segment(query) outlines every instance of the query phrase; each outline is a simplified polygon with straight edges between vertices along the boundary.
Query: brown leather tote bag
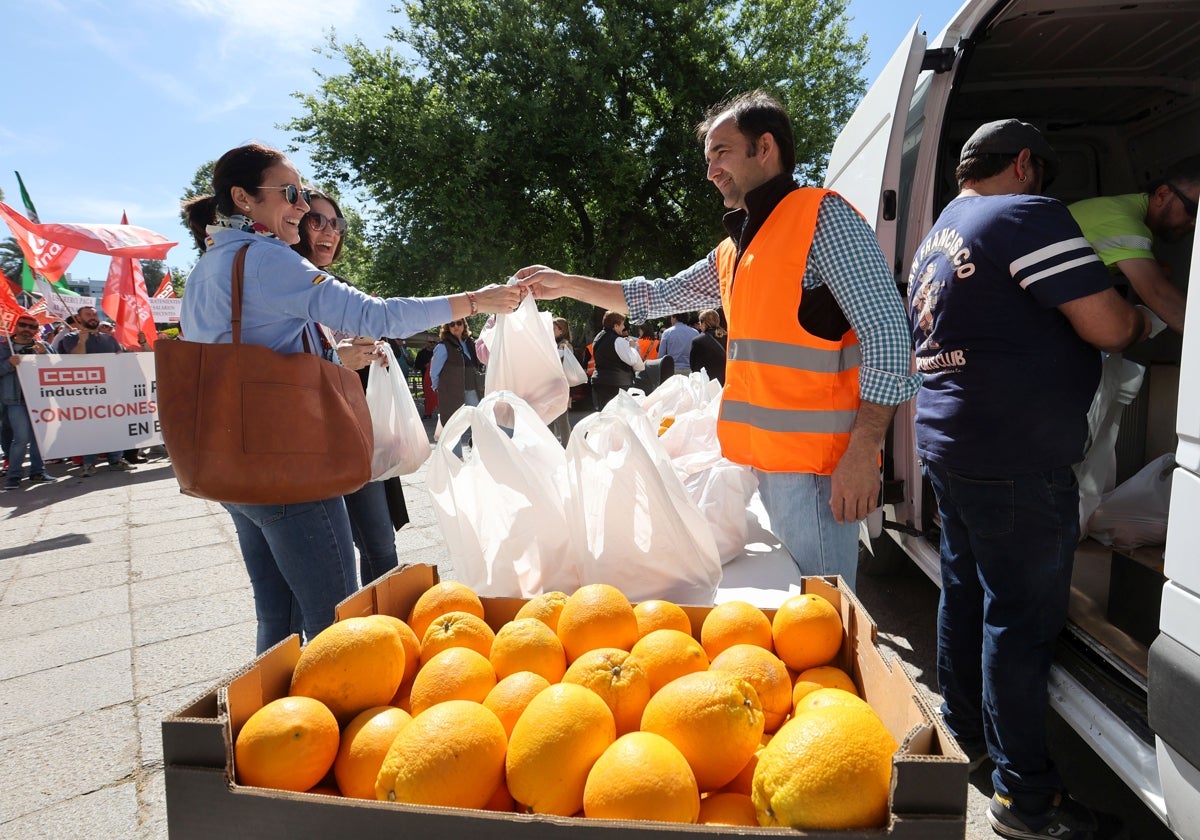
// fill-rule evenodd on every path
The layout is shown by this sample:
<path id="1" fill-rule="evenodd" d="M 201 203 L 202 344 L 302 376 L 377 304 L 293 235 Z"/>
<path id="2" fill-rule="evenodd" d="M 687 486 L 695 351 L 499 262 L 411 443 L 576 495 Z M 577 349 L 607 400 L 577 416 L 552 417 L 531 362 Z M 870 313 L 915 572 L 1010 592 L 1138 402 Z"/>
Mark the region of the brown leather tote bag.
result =
<path id="1" fill-rule="evenodd" d="M 235 256 L 232 278 L 232 344 L 209 344 L 183 340 L 155 342 L 158 405 L 162 434 L 182 493 L 200 498 L 238 504 L 292 504 L 326 499 L 356 491 L 370 479 L 373 440 L 371 420 L 358 374 L 310 353 L 281 354 L 263 346 L 241 343 L 242 290 L 246 245 Z"/>

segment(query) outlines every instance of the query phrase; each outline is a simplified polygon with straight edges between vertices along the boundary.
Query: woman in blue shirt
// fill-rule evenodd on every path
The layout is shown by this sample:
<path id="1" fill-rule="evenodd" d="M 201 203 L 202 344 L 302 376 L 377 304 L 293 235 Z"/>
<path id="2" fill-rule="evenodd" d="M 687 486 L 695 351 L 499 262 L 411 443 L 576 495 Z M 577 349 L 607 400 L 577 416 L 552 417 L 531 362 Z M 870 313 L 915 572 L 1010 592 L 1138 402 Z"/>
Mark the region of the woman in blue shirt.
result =
<path id="1" fill-rule="evenodd" d="M 333 279 L 290 248 L 300 240 L 300 226 L 310 209 L 299 173 L 283 153 L 255 143 L 227 151 L 213 167 L 213 194 L 194 198 L 184 205 L 185 218 L 202 255 L 187 280 L 180 323 L 187 340 L 210 343 L 231 343 L 231 273 L 235 254 L 246 244 L 241 340 L 285 353 L 321 351 L 319 325 L 361 336 L 407 336 L 437 324 L 478 312 L 512 312 L 520 302 L 519 287 L 495 286 L 448 297 L 377 299 Z M 339 496 L 295 505 L 224 505 L 233 519 L 254 592 L 258 622 L 257 649 L 260 653 L 300 629 L 309 640 L 333 621 L 335 605 L 358 587 L 350 524 L 343 498 Z M 288 434 L 285 423 L 278 433 Z"/>

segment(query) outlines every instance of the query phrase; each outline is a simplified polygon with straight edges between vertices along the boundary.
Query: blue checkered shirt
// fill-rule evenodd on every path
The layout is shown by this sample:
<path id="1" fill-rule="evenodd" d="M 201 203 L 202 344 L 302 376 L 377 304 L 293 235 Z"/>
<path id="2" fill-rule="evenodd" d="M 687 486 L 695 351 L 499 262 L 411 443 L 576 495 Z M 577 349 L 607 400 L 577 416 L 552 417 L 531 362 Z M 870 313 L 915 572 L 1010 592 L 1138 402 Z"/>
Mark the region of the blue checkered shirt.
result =
<path id="1" fill-rule="evenodd" d="M 883 405 L 896 405 L 914 397 L 921 383 L 921 375 L 911 371 L 911 335 L 903 303 L 887 267 L 887 263 L 872 229 L 844 199 L 831 194 L 822 201 L 801 287 L 808 290 L 826 284 L 859 339 L 861 347 L 860 396 L 865 401 Z M 719 307 L 721 303 L 715 249 L 704 258 L 672 277 L 652 280 L 640 276 L 623 281 L 623 292 L 633 323 L 682 311 Z"/>

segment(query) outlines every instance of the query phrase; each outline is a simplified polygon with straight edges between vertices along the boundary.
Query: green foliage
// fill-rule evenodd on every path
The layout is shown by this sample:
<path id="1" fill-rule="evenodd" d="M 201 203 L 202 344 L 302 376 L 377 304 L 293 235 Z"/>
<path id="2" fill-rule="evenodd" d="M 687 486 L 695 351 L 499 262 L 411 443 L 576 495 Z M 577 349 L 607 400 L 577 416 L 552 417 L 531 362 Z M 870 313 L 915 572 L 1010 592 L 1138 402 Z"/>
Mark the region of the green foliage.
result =
<path id="1" fill-rule="evenodd" d="M 693 130 L 711 104 L 759 86 L 781 98 L 792 113 L 798 145 L 798 178 L 817 181 L 835 137 L 864 89 L 865 42 L 847 35 L 844 0 L 425 0 L 402 5 L 407 21 L 392 31 L 399 50 L 370 51 L 359 42 L 342 44 L 331 38 L 330 49 L 348 68 L 344 74 L 321 77 L 318 92 L 298 95 L 305 113 L 287 126 L 310 150 L 319 178 L 363 192 L 377 211 L 364 243 L 374 249 L 374 289 L 393 294 L 441 293 L 499 281 L 521 265 L 541 262 L 573 272 L 609 277 L 665 274 L 693 263 L 721 237 L 719 195 L 706 181 L 702 150 Z"/>
<path id="2" fill-rule="evenodd" d="M 198 167 L 191 182 L 184 189 L 181 203 L 185 203 L 194 198 L 212 194 L 212 175 L 215 164 L 215 159 L 206 162 Z M 185 232 L 185 237 L 183 241 L 191 242 L 198 255 L 201 253 L 200 249 L 195 243 L 184 212 L 180 211 L 180 222 Z"/>
<path id="3" fill-rule="evenodd" d="M 0 271 L 11 281 L 19 286 L 21 282 L 21 273 L 24 256 L 15 237 L 8 237 L 0 242 Z"/>

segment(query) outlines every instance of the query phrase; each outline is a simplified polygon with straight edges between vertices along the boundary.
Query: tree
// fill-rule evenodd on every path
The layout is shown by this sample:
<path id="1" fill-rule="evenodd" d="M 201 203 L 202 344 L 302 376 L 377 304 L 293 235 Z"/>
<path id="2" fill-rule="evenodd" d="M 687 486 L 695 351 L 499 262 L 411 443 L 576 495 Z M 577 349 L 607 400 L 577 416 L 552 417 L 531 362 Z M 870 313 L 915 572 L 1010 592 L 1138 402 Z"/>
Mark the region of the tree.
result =
<path id="1" fill-rule="evenodd" d="M 147 292 L 148 295 L 153 295 L 157 290 L 166 272 L 166 265 L 164 261 L 152 259 L 141 259 L 140 263 Z"/>
<path id="2" fill-rule="evenodd" d="M 822 172 L 836 133 L 864 89 L 865 41 L 847 35 L 844 0 L 491 0 L 429 0 L 404 3 L 407 25 L 395 28 L 391 37 L 416 59 L 330 38 L 329 48 L 349 66 L 347 73 L 321 77 L 318 93 L 297 95 L 306 111 L 287 126 L 308 146 L 320 178 L 363 190 L 379 209 L 369 236 L 382 289 L 407 294 L 445 292 L 501 279 L 520 266 L 540 260 L 564 269 L 607 277 L 677 271 L 708 251 L 721 237 L 719 196 L 705 180 L 705 163 L 693 129 L 714 102 L 758 86 L 778 95 L 793 115 L 798 145 L 798 178 L 811 183 Z"/>
<path id="3" fill-rule="evenodd" d="M 0 271 L 11 281 L 20 287 L 22 266 L 24 259 L 24 255 L 17 241 L 13 236 L 0 241 Z"/>

